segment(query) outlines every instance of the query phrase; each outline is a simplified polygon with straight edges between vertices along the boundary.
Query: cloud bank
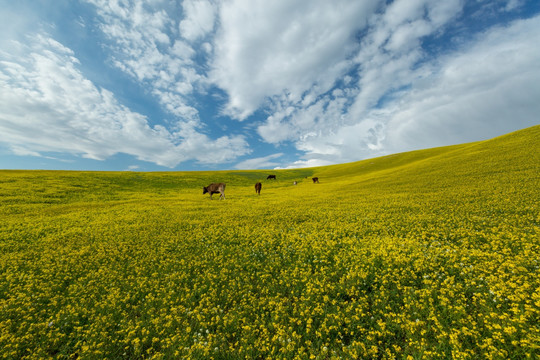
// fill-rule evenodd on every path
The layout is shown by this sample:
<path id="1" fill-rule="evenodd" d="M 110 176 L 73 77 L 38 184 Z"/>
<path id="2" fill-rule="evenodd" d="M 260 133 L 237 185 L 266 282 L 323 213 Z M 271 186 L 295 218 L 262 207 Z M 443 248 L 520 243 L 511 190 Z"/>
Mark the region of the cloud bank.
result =
<path id="1" fill-rule="evenodd" d="M 293 141 L 298 149 L 305 152 L 306 166 L 325 165 L 330 163 L 351 161 L 390 153 L 485 139 L 538 123 L 534 116 L 540 109 L 537 101 L 540 89 L 538 85 L 540 53 L 535 45 L 540 39 L 540 17 L 516 21 L 508 26 L 491 28 L 460 44 L 450 51 L 444 50 L 434 55 L 428 53 L 419 45 L 428 37 L 440 37 L 444 26 L 462 13 L 464 5 L 458 1 L 442 2 L 417 1 L 403 2 L 395 1 L 382 13 L 374 15 L 370 20 L 350 72 L 343 78 L 344 84 L 320 95 L 313 102 L 308 89 L 305 96 L 300 102 L 282 98 L 274 103 L 274 111 L 257 130 L 262 138 L 271 143 Z"/>
<path id="2" fill-rule="evenodd" d="M 99 86 L 84 73 L 85 59 L 43 29 L 31 29 L 28 21 L 14 20 L 18 31 L 9 31 L 0 45 L 0 142 L 20 156 L 43 156 L 47 153 L 67 153 L 103 161 L 120 152 L 170 168 L 191 160 L 203 165 L 229 163 L 234 168 L 291 167 L 316 166 L 357 160 L 390 153 L 485 139 L 538 123 L 540 84 L 540 10 L 528 1 L 467 2 L 460 0 L 333 1 L 191 0 L 181 1 L 85 0 L 91 12 L 79 24 L 90 28 L 108 60 L 102 66 L 125 75 L 164 111 L 166 119 L 134 111 L 121 101 L 114 86 Z M 283 146 L 292 146 L 301 155 L 295 160 L 283 155 Z M 526 9 L 536 9 L 525 17 Z"/>
<path id="3" fill-rule="evenodd" d="M 130 110 L 119 103 L 111 92 L 97 87 L 78 70 L 79 61 L 70 50 L 49 37 L 38 36 L 31 41 L 30 46 L 18 43 L 13 49 L 13 61 L 6 59 L 0 62 L 0 131 L 3 140 L 16 154 L 40 156 L 41 152 L 69 153 L 93 159 L 102 160 L 118 153 L 130 154 L 141 160 L 153 162 L 163 166 L 173 167 L 184 161 L 194 159 L 202 163 L 212 163 L 228 161 L 250 151 L 243 136 L 223 137 L 213 140 L 198 132 L 192 122 L 179 122 L 173 132 L 160 125 L 149 126 L 147 117 Z"/>

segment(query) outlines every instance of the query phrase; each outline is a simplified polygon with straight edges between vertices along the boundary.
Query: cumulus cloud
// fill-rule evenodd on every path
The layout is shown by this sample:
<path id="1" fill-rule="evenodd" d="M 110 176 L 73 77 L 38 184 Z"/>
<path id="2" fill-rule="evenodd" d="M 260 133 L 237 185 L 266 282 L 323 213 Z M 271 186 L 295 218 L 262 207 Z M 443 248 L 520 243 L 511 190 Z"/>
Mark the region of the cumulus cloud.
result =
<path id="1" fill-rule="evenodd" d="M 186 0 L 181 4 L 184 10 L 185 16 L 179 25 L 181 36 L 191 42 L 195 41 L 203 37 L 213 30 L 217 11 L 217 7 L 207 0 Z"/>
<path id="2" fill-rule="evenodd" d="M 235 166 L 236 169 L 268 169 L 278 167 L 279 163 L 272 160 L 278 159 L 283 156 L 283 153 L 277 153 L 262 157 L 249 159 L 238 163 Z"/>
<path id="3" fill-rule="evenodd" d="M 373 11 L 379 3 L 373 2 L 370 8 L 359 9 L 365 21 L 354 21 L 342 27 L 347 29 L 346 33 L 363 32 L 363 37 L 352 53 L 337 52 L 329 46 L 323 51 L 332 54 L 336 57 L 322 59 L 327 69 L 335 63 L 343 65 L 347 73 L 356 72 L 354 78 L 339 72 L 334 73 L 319 69 L 327 78 L 327 86 L 322 86 L 316 81 L 302 83 L 292 76 L 294 82 L 302 86 L 301 96 L 282 96 L 272 103 L 272 112 L 264 124 L 258 126 L 258 133 L 267 142 L 294 141 L 299 149 L 306 152 L 306 156 L 320 156 L 325 162 L 333 156 L 335 161 L 354 160 L 353 155 L 374 154 L 381 151 L 382 128 L 385 124 L 382 109 L 374 110 L 384 98 L 390 99 L 400 88 L 407 87 L 415 80 L 424 76 L 422 70 L 414 69 L 424 56 L 419 45 L 422 38 L 435 33 L 462 10 L 461 0 L 453 0 L 443 3 L 431 0 L 416 0 L 412 1 L 396 0 L 378 12 Z M 256 94 L 258 90 L 251 86 L 245 93 Z M 303 69 L 295 69 L 297 77 L 302 77 Z M 333 88 L 338 81 L 342 81 L 338 89 Z M 374 140 L 374 133 L 381 137 Z M 314 76 L 305 77 L 312 80 Z M 364 149 L 360 154 L 358 148 Z"/>
<path id="4" fill-rule="evenodd" d="M 215 56 L 210 77 L 213 82 L 227 93 L 229 98 L 224 113 L 243 121 L 269 99 L 275 97 L 283 97 L 291 102 L 299 102 L 308 91 L 315 97 L 331 89 L 338 77 L 343 76 L 350 66 L 348 58 L 357 48 L 354 40 L 355 32 L 365 24 L 379 1 L 351 1 L 341 0 L 330 2 L 322 0 L 306 2 L 301 0 L 281 1 L 247 0 L 234 0 L 222 4 L 219 15 L 220 28 L 215 40 Z"/>
<path id="5" fill-rule="evenodd" d="M 356 74 L 336 90 L 318 95 L 306 103 L 307 96 L 297 102 L 284 100 L 274 103 L 271 115 L 258 128 L 259 135 L 271 144 L 290 140 L 302 151 L 306 162 L 321 164 L 349 161 L 396 152 L 484 139 L 535 124 L 534 115 L 540 108 L 536 100 L 540 89 L 537 46 L 539 30 L 539 17 L 516 21 L 510 26 L 490 29 L 467 41 L 460 39 L 461 46 L 444 53 L 427 54 L 421 45 L 426 37 L 436 38 L 440 36 L 449 22 L 461 16 L 464 4 L 458 0 L 443 2 L 426 0 L 404 1 L 397 0 L 370 17 L 351 69 L 357 68 Z M 302 166 L 302 160 L 290 166 Z M 507 11 L 504 5 L 498 11 Z"/>
<path id="6" fill-rule="evenodd" d="M 275 167 L 276 170 L 281 169 L 288 169 L 303 168 L 316 167 L 329 165 L 334 164 L 334 161 L 329 161 L 318 158 L 313 158 L 315 159 L 299 160 L 295 161 L 290 164 L 282 166 L 279 166 Z"/>
<path id="7" fill-rule="evenodd" d="M 86 0 L 94 6 L 101 19 L 100 28 L 108 40 L 106 44 L 112 53 L 111 61 L 115 66 L 146 86 L 150 86 L 151 92 L 168 111 L 177 116 L 188 119 L 198 119 L 198 110 L 192 105 L 189 97 L 197 86 L 203 87 L 205 82 L 204 76 L 198 73 L 193 58 L 197 51 L 177 33 L 182 29 L 185 38 L 191 40 L 201 35 L 206 28 L 208 20 L 197 22 L 207 10 L 202 1 L 186 2 L 184 5 L 187 18 L 179 25 L 174 13 L 177 9 L 171 6 L 166 6 L 161 2 L 113 2 L 106 0 Z M 202 30 L 195 28 L 193 22 L 198 26 L 203 26 Z"/>
<path id="8" fill-rule="evenodd" d="M 389 151 L 394 149 L 405 150 L 417 148 L 419 143 L 423 147 L 427 147 L 486 139 L 534 124 L 540 109 L 540 66 L 540 51 L 535 44 L 540 43 L 540 17 L 518 21 L 508 27 L 494 28 L 456 53 L 449 54 L 438 61 L 438 67 L 432 66 L 430 76 L 415 83 L 412 89 L 400 100 L 400 104 L 389 117 L 387 135 L 385 145 Z"/>
<path id="9" fill-rule="evenodd" d="M 359 100 L 365 104 L 360 92 L 346 116 L 356 120 L 344 125 L 336 125 L 334 131 L 313 133 L 297 140 L 297 148 L 306 152 L 306 158 L 313 158 L 335 162 L 353 161 L 362 158 L 418 149 L 480 140 L 490 138 L 538 123 L 537 115 L 540 111 L 540 104 L 537 100 L 540 96 L 540 52 L 535 44 L 540 41 L 540 16 L 526 20 L 517 21 L 510 26 L 494 28 L 479 36 L 458 50 L 424 63 L 413 71 L 406 90 L 395 92 L 382 107 L 365 106 L 360 110 L 356 107 Z M 394 82 L 388 80 L 386 89 L 391 88 Z M 395 82 L 402 84 L 398 76 Z M 355 113 L 363 116 L 352 117 Z"/>
<path id="10" fill-rule="evenodd" d="M 374 17 L 370 24 L 368 35 L 362 40 L 362 48 L 358 53 L 355 60 L 359 65 L 359 92 L 350 111 L 356 117 L 363 117 L 387 93 L 409 84 L 422 74 L 414 70 L 414 66 L 422 59 L 424 55 L 419 45 L 422 38 L 435 32 L 454 16 L 461 11 L 462 5 L 459 0 L 443 2 L 431 0 L 397 0 L 388 7 L 385 12 Z"/>
<path id="11" fill-rule="evenodd" d="M 130 110 L 119 103 L 111 92 L 97 87 L 78 70 L 79 61 L 71 50 L 46 35 L 40 35 L 29 41 L 30 45 L 15 44 L 12 55 L 4 55 L 0 64 L 0 132 L 4 143 L 11 147 L 14 153 L 37 156 L 44 152 L 62 152 L 80 155 L 87 158 L 102 160 L 116 153 L 127 153 L 141 160 L 150 161 L 160 165 L 172 167 L 183 161 L 194 159 L 203 163 L 229 161 L 249 152 L 248 145 L 242 136 L 222 137 L 214 141 L 196 131 L 197 122 L 181 122 L 174 133 L 161 126 L 150 127 L 146 117 Z"/>
<path id="12" fill-rule="evenodd" d="M 122 71 L 159 111 L 159 119 L 148 110 L 149 119 L 119 102 L 124 95 L 106 83 L 107 90 L 94 84 L 84 75 L 85 59 L 37 29 L 28 29 L 41 18 L 34 12 L 24 21 L 13 4 L 0 18 L 10 23 L 0 41 L 0 129 L 14 153 L 32 157 L 50 151 L 74 153 L 101 160 L 121 151 L 168 167 L 189 160 L 212 164 L 241 159 L 236 168 L 319 166 L 414 149 L 475 140 L 494 136 L 537 123 L 539 86 L 538 15 L 523 20 L 523 8 L 531 5 L 525 0 L 508 0 L 469 2 L 462 0 L 369 0 L 365 1 L 237 0 L 132 1 L 86 0 L 92 12 L 72 22 L 85 25 L 85 33 L 103 49 L 109 71 Z M 287 157 L 275 153 L 277 147 L 293 145 L 302 156 L 290 164 L 283 163 Z M 248 141 L 264 141 L 265 155 L 247 160 L 241 157 L 250 153 Z M 480 32 L 476 26 L 470 25 L 473 20 L 482 20 Z M 504 26 L 490 27 L 500 21 Z M 32 34 L 27 40 L 20 34 Z"/>

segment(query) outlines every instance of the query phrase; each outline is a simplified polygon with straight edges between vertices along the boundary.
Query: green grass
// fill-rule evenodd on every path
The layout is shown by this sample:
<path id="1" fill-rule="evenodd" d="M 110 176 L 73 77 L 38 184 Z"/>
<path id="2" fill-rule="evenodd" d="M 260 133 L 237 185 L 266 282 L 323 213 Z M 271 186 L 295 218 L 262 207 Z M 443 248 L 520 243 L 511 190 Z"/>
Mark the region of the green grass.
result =
<path id="1" fill-rule="evenodd" d="M 0 359 L 53 358 L 112 359 L 166 358 L 225 359 L 266 358 L 300 359 L 377 358 L 533 359 L 540 357 L 540 210 L 540 125 L 487 141 L 411 152 L 333 166 L 297 170 L 139 173 L 123 172 L 0 171 Z M 210 200 L 201 188 L 212 182 L 227 182 L 226 201 Z M 263 183 L 261 196 L 257 196 L 252 185 L 259 180 Z M 269 173 L 277 174 L 277 181 L 264 180 Z M 312 184 L 311 176 L 318 176 L 321 184 Z"/>

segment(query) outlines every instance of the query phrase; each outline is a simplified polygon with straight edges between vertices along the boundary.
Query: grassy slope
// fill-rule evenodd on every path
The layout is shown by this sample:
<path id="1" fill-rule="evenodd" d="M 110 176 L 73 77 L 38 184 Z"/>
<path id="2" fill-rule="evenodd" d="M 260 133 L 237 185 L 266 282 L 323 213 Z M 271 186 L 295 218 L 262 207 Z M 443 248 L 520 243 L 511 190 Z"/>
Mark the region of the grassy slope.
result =
<path id="1" fill-rule="evenodd" d="M 460 180 L 465 178 L 476 179 L 485 176 L 489 179 L 495 174 L 519 171 L 537 171 L 536 166 L 539 162 L 538 141 L 540 137 L 540 129 L 538 126 L 497 138 L 481 142 L 408 152 L 350 163 L 315 168 L 288 170 L 265 170 L 143 173 L 131 172 L 81 172 L 59 171 L 2 171 L 2 193 L 4 204 L 9 203 L 10 182 L 16 187 L 15 193 L 21 196 L 38 197 L 44 202 L 59 203 L 99 196 L 121 197 L 126 194 L 144 192 L 162 194 L 179 191 L 195 191 L 211 182 L 226 182 L 229 189 L 236 187 L 251 187 L 255 182 L 260 181 L 273 188 L 291 185 L 294 180 L 311 183 L 311 176 L 318 176 L 323 183 L 337 183 L 343 185 L 378 181 L 382 184 L 410 183 L 424 180 L 433 184 L 432 177 L 436 180 L 440 178 Z M 278 182 L 273 182 L 264 180 L 268 174 L 278 174 Z"/>
<path id="2" fill-rule="evenodd" d="M 347 164 L 299 170 L 141 173 L 21 171 L 0 171 L 0 281 L 0 357 L 44 356 L 77 354 L 84 358 L 157 355 L 207 358 L 212 348 L 216 358 L 238 358 L 262 356 L 292 358 L 296 354 L 322 354 L 328 351 L 345 357 L 424 356 L 430 358 L 480 356 L 497 358 L 539 356 L 538 350 L 539 280 L 540 125 L 488 141 L 405 153 Z M 214 180 L 227 182 L 227 201 L 210 201 L 201 188 Z M 252 185 L 257 181 L 263 181 L 262 196 L 256 196 Z M 269 173 L 278 174 L 276 182 L 264 180 Z M 311 184 L 310 176 L 319 176 L 321 184 Z M 221 318 L 212 313 L 217 307 L 225 312 Z"/>
<path id="3" fill-rule="evenodd" d="M 438 193 L 441 197 L 468 194 L 472 196 L 481 192 L 495 196 L 505 193 L 513 194 L 520 191 L 520 187 L 527 189 L 539 188 L 540 160 L 540 125 L 496 138 L 479 142 L 403 153 L 346 164 L 335 165 L 316 169 L 314 175 L 319 176 L 322 181 L 340 183 L 346 191 L 349 184 L 354 184 L 357 190 L 370 191 L 374 188 L 378 192 L 421 194 L 426 193 Z M 534 192 L 532 202 L 538 200 L 538 193 Z"/>

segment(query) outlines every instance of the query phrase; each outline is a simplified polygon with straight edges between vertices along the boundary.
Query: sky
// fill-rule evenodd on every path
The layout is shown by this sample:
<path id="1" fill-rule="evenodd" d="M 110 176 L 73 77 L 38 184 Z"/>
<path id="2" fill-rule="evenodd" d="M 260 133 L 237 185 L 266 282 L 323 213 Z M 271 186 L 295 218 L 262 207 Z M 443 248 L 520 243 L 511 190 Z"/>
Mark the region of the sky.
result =
<path id="1" fill-rule="evenodd" d="M 145 171 L 301 168 L 349 162 L 406 151 L 485 140 L 540 123 L 540 1 L 534 0 L 245 0 L 0 0 L 0 169 L 47 169 L 70 170 Z"/>

